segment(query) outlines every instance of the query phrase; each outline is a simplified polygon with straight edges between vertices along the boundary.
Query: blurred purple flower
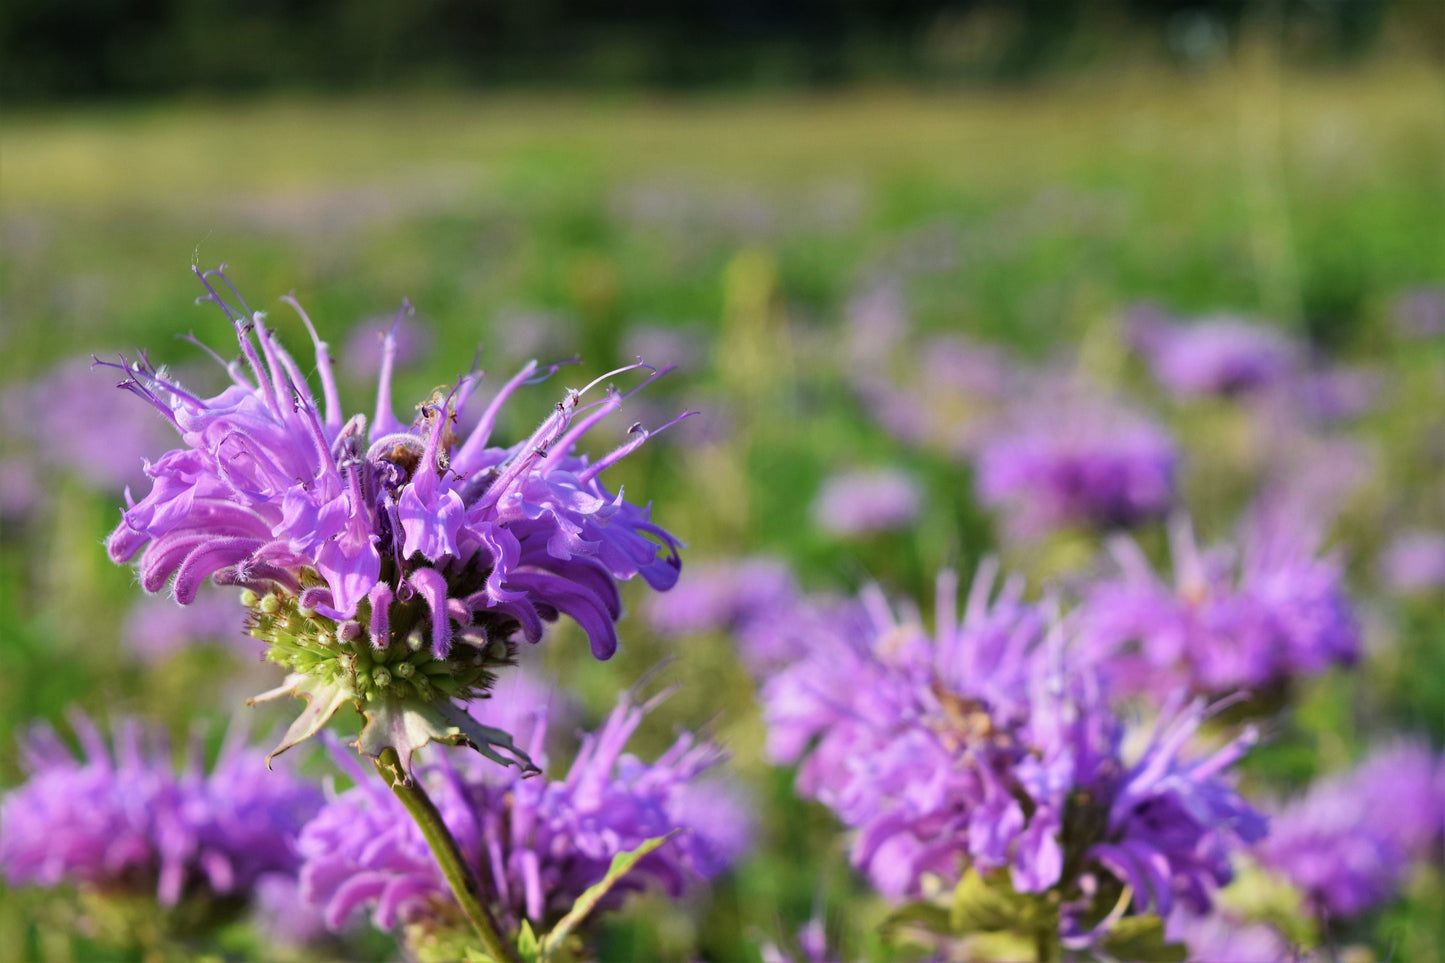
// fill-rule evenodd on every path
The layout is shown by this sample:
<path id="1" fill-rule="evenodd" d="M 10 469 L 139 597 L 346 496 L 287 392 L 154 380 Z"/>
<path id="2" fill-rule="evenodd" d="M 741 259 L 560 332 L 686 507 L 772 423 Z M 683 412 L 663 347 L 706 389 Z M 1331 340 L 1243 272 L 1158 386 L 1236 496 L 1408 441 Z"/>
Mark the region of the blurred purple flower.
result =
<path id="1" fill-rule="evenodd" d="M 575 761 L 563 779 L 525 778 L 516 770 L 482 765 L 469 755 L 458 767 L 446 756 L 417 769 L 492 904 L 512 930 L 525 918 L 538 928 L 555 922 L 586 888 L 603 878 L 613 856 L 677 829 L 688 829 L 645 858 L 609 895 L 603 906 L 617 906 L 625 895 L 654 883 L 676 898 L 690 879 L 714 877 L 735 860 L 750 837 L 737 801 L 718 784 L 705 788 L 697 779 L 723 757 L 719 748 L 684 735 L 650 765 L 623 751 L 648 709 L 623 700 L 596 733 L 585 735 Z M 450 891 L 419 831 L 386 786 L 359 769 L 353 757 L 337 753 L 340 763 L 354 772 L 358 785 L 334 798 L 301 835 L 302 885 L 305 898 L 323 907 L 328 925 L 338 929 L 358 911 L 370 910 L 373 923 L 383 930 L 433 917 L 450 902 Z M 531 732 L 530 754 L 545 766 L 546 718 Z"/>
<path id="2" fill-rule="evenodd" d="M 898 282 L 891 279 L 874 285 L 850 299 L 844 309 L 846 349 L 849 362 L 856 370 L 876 370 L 880 362 L 887 360 L 909 333 L 910 326 L 908 309 Z"/>
<path id="3" fill-rule="evenodd" d="M 1356 418 L 1370 410 L 1377 400 L 1383 380 L 1378 372 L 1356 367 L 1334 367 L 1321 369 L 1302 375 L 1295 380 L 1291 387 L 1296 400 L 1311 420 L 1327 425 Z"/>
<path id="4" fill-rule="evenodd" d="M 807 654 L 811 641 L 821 633 L 866 631 L 870 619 L 856 600 L 802 594 L 787 563 L 771 557 L 753 556 L 689 567 L 674 592 L 649 598 L 644 614 L 654 631 L 670 637 L 721 631 L 732 635 L 743 663 L 756 676 L 762 676 Z"/>
<path id="5" fill-rule="evenodd" d="M 1297 346 L 1277 330 L 1227 316 L 1214 316 L 1183 324 L 1136 312 L 1133 316 L 1130 335 L 1136 347 L 1147 357 L 1156 381 L 1181 398 L 1206 395 L 1229 396 L 1262 389 L 1283 382 L 1295 369 L 1300 358 Z"/>
<path id="6" fill-rule="evenodd" d="M 55 886 L 64 883 L 98 890 L 153 894 L 167 908 L 192 895 L 248 899 L 266 875 L 294 873 L 299 864 L 295 846 L 301 827 L 323 804 L 320 790 L 283 770 L 268 770 L 260 753 L 244 748 L 242 727 L 233 726 L 213 768 L 203 768 L 199 742 L 192 742 L 187 765 L 177 772 L 165 735 L 131 718 L 120 722 L 110 745 L 86 716 L 76 712 L 70 719 L 82 749 L 78 759 L 51 728 L 35 728 L 22 743 L 21 756 L 29 781 L 6 794 L 0 806 L 0 866 L 9 885 Z"/>
<path id="7" fill-rule="evenodd" d="M 430 352 L 434 338 L 431 328 L 418 321 L 408 312 L 395 318 L 373 319 L 359 325 L 348 334 L 342 353 L 342 367 L 352 378 L 377 378 L 382 372 L 388 350 L 393 352 L 391 363 L 398 367 L 405 367 L 422 359 Z M 388 348 L 388 336 L 393 346 Z"/>
<path id="8" fill-rule="evenodd" d="M 758 617 L 765 617 L 794 602 L 799 592 L 787 564 L 774 558 L 755 556 L 734 560 L 690 566 L 672 592 L 648 598 L 644 614 L 653 630 L 664 635 L 675 636 L 721 631 L 732 631 Z"/>
<path id="9" fill-rule="evenodd" d="M 50 484 L 38 481 L 50 471 L 66 471 L 96 489 L 114 492 L 145 482 L 144 460 L 165 450 L 171 440 L 165 420 L 146 408 L 114 404 L 113 382 L 89 369 L 89 358 L 63 361 L 34 381 L 11 386 L 0 398 L 0 409 L 11 436 L 7 438 L 7 468 L 9 499 L 43 496 Z M 23 455 L 17 450 L 23 443 L 30 450 Z"/>
<path id="10" fill-rule="evenodd" d="M 38 467 L 30 458 L 22 456 L 12 457 L 0 458 L 0 519 L 22 520 L 41 503 L 43 488 Z"/>
<path id="11" fill-rule="evenodd" d="M 940 335 L 923 341 L 909 367 L 900 377 L 890 378 L 878 373 L 879 358 L 859 368 L 853 379 L 857 390 L 878 423 L 900 439 L 913 445 L 937 447 L 955 456 L 971 455 L 982 438 L 991 415 L 1018 385 L 1019 373 L 1003 351 L 953 335 Z"/>
<path id="12" fill-rule="evenodd" d="M 1396 298 L 1390 309 L 1390 318 L 1395 331 L 1403 337 L 1414 339 L 1432 338 L 1445 332 L 1445 286 L 1422 286 L 1405 291 Z"/>
<path id="13" fill-rule="evenodd" d="M 1047 607 L 1022 602 L 1022 580 L 1010 580 L 993 596 L 994 569 L 985 566 L 975 578 L 961 623 L 953 610 L 956 582 L 949 572 L 940 578 L 936 633 L 930 637 L 915 613 L 898 622 L 876 589 L 864 597 L 874 622 L 868 634 L 819 636 L 809 654 L 771 679 L 762 692 L 770 758 L 781 763 L 799 761 L 798 790 L 830 807 L 856 834 L 851 858 L 885 896 L 897 899 L 921 894 L 925 874 L 956 883 L 965 869 L 1009 870 L 1016 890 L 1099 893 L 1101 881 L 1131 885 L 1137 910 L 1167 913 L 1177 900 L 1201 910 L 1208 906 L 1210 889 L 1230 879 L 1229 851 L 1263 834 L 1264 822 L 1220 777 L 1254 738 L 1251 732 L 1202 759 L 1186 760 L 1185 748 L 1207 714 L 1202 704 L 1173 703 L 1161 718 L 1140 758 L 1123 759 L 1124 728 L 1064 643 L 1066 628 Z M 1080 923 L 1090 905 L 1066 905 L 1062 935 L 1080 947 L 1098 936 Z"/>
<path id="14" fill-rule="evenodd" d="M 756 678 L 764 678 L 778 669 L 804 657 L 812 650 L 815 640 L 821 636 L 867 634 L 872 623 L 866 607 L 856 599 L 813 595 L 799 596 L 784 604 L 756 611 L 733 629 L 742 662 Z"/>
<path id="15" fill-rule="evenodd" d="M 1392 592 L 1402 595 L 1433 592 L 1445 588 L 1445 534 L 1425 531 L 1411 531 L 1397 536 L 1382 553 L 1378 564 L 1379 578 Z"/>
<path id="16" fill-rule="evenodd" d="M 302 895 L 298 879 L 293 875 L 272 874 L 261 878 L 256 885 L 254 918 L 260 932 L 273 943 L 288 947 L 301 947 L 324 943 L 332 937 L 319 909 L 307 902 Z"/>
<path id="17" fill-rule="evenodd" d="M 906 473 L 892 468 L 850 472 L 834 476 L 827 480 L 812 504 L 812 515 L 819 527 L 836 536 L 855 536 L 902 528 L 915 521 L 921 509 L 922 494 L 916 482 Z"/>
<path id="18" fill-rule="evenodd" d="M 260 650 L 256 641 L 245 630 L 246 613 L 233 594 L 210 588 L 201 589 L 192 605 L 180 606 L 172 599 L 160 596 L 144 597 L 133 606 L 126 618 L 122 633 L 125 644 L 132 653 L 149 662 L 160 661 L 193 644 L 221 641 L 233 647 L 239 642 L 252 651 Z"/>
<path id="19" fill-rule="evenodd" d="M 1259 923 L 1246 923 L 1221 912 L 1198 916 L 1183 910 L 1172 915 L 1167 922 L 1166 932 L 1168 940 L 1188 946 L 1190 963 L 1308 963 L 1316 958 L 1312 955 L 1305 955 L 1292 945 L 1273 927 Z"/>
<path id="20" fill-rule="evenodd" d="M 1049 403 L 1028 402 L 986 441 L 978 454 L 976 484 L 979 499 L 985 506 L 1006 511 L 1008 529 L 1017 537 L 1035 537 L 1063 527 L 1080 525 L 1103 529 L 1132 525 L 1164 514 L 1174 503 L 1178 453 L 1171 437 L 1140 414 L 1100 399 L 1070 399 L 1066 394 Z"/>
<path id="21" fill-rule="evenodd" d="M 1362 487 L 1378 474 L 1379 455 L 1374 446 L 1354 438 L 1317 434 L 1298 430 L 1299 419 L 1286 408 L 1273 413 L 1273 417 L 1285 423 L 1275 425 L 1264 437 L 1266 466 L 1257 501 L 1278 515 L 1310 520 L 1317 529 L 1326 529 Z"/>
<path id="22" fill-rule="evenodd" d="M 1114 687 L 1128 693 L 1146 692 L 1158 699 L 1182 686 L 1196 693 L 1215 694 L 1262 690 L 1298 677 L 1318 674 L 1333 664 L 1351 664 L 1358 654 L 1360 634 L 1352 605 L 1344 591 L 1342 566 L 1337 559 L 1316 557 L 1310 540 L 1286 525 L 1255 518 L 1245 536 L 1242 558 L 1235 560 L 1224 549 L 1204 554 L 1197 548 L 1188 518 L 1178 517 L 1169 525 L 1174 577 L 1172 586 L 1156 574 L 1136 543 L 1122 536 L 1109 545 L 1121 571 L 1117 577 L 1101 580 L 1087 590 L 1079 614 L 1082 640 Z"/>
<path id="23" fill-rule="evenodd" d="M 1254 852 L 1261 865 L 1282 875 L 1304 893 L 1312 910 L 1323 919 L 1354 916 L 1394 897 L 1413 862 L 1436 851 L 1445 825 L 1445 803 L 1440 792 L 1442 764 L 1424 743 L 1405 741 L 1377 749 L 1356 769 L 1317 780 L 1304 795 L 1279 808 L 1272 820 L 1272 832 Z"/>
<path id="24" fill-rule="evenodd" d="M 452 422 L 481 379 L 473 372 L 423 404 L 410 427 L 395 418 L 390 397 L 396 342 L 386 335 L 374 417 L 343 418 L 327 349 L 294 299 L 287 298 L 312 337 L 324 403 L 317 404 L 296 363 L 221 272 L 198 273 L 207 295 L 232 322 L 245 359 L 227 367 L 234 383 L 213 399 L 198 398 L 142 361 L 110 364 L 127 375 L 122 384 L 158 409 L 180 433 L 185 445 L 146 465 L 153 488 L 139 503 L 130 501 L 108 543 L 112 559 L 124 563 L 141 552 L 140 582 L 151 593 L 170 583 L 175 600 L 189 605 L 205 580 L 246 587 L 253 634 L 270 642 L 270 657 L 295 671 L 267 697 L 296 694 L 309 701 L 277 752 L 313 735 L 346 700 L 355 703 L 369 718 L 358 747 L 372 756 L 395 743 L 405 765 L 412 749 L 432 738 L 463 739 L 501 760 L 489 747 L 511 751 L 504 734 L 471 728 L 472 719 L 451 704 L 486 691 L 491 668 L 510 661 L 510 639 L 540 640 L 545 622 L 567 614 L 582 625 L 598 659 L 613 655 L 621 606 L 616 582 L 640 575 L 658 590 L 672 587 L 680 566 L 673 537 L 649 520 L 649 511 L 605 489 L 598 475 L 644 442 L 650 433 L 638 427 L 631 440 L 595 462 L 574 451 L 585 432 L 622 405 L 623 396 L 611 387 L 599 401 L 583 404 L 585 394 L 622 368 L 563 398 L 532 436 L 505 448 L 489 444 L 499 411 L 510 397 L 539 374 L 534 361 L 500 388 L 465 439 L 455 434 Z M 429 672 L 419 660 L 447 662 L 446 673 Z M 233 307 L 211 285 L 215 278 L 238 304 Z M 294 631 L 313 633 L 299 643 Z"/>

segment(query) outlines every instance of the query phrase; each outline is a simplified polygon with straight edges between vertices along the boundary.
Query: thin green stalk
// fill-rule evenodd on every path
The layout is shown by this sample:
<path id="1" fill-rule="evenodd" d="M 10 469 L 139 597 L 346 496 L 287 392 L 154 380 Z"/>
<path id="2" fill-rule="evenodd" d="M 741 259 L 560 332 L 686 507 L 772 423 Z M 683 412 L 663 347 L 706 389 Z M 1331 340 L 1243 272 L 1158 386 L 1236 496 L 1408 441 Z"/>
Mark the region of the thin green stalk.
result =
<path id="1" fill-rule="evenodd" d="M 493 915 L 480 896 L 478 884 L 466 865 L 459 847 L 434 804 L 419 782 L 408 777 L 402 767 L 396 749 L 388 747 L 375 762 L 376 769 L 416 822 L 435 857 L 457 900 L 491 956 L 500 963 L 521 963 L 515 947 L 505 938 Z"/>

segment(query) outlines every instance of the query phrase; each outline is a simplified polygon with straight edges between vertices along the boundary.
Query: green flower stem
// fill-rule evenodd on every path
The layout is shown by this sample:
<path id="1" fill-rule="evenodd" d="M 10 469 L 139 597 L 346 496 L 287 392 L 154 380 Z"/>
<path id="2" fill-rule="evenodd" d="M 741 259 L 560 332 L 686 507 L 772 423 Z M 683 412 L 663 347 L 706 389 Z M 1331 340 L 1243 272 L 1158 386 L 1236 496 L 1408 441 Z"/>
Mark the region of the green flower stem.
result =
<path id="1" fill-rule="evenodd" d="M 478 884 L 466 865 L 458 845 L 448 829 L 435 805 L 418 781 L 407 777 L 395 748 L 386 748 L 375 762 L 376 769 L 416 822 L 434 855 L 458 902 L 481 939 L 488 953 L 499 963 L 521 963 L 515 947 L 505 938 L 494 916 L 480 896 Z"/>

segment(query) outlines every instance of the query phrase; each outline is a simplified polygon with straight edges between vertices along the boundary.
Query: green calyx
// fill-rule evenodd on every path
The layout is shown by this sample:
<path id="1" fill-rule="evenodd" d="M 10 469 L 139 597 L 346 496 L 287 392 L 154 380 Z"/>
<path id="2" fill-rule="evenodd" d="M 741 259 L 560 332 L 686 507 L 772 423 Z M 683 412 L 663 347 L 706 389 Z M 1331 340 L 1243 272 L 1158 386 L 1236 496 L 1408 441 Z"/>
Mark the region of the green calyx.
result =
<path id="1" fill-rule="evenodd" d="M 414 698 L 432 702 L 442 699 L 469 700 L 483 696 L 495 681 L 495 668 L 514 663 L 512 647 L 504 642 L 491 642 L 480 647 L 460 640 L 446 659 L 435 659 L 426 643 L 424 605 L 418 601 L 392 604 L 390 612 L 394 632 L 378 647 L 364 627 L 370 617 L 370 604 L 363 602 L 354 621 L 339 622 L 301 608 L 296 598 L 275 592 L 260 596 L 248 591 L 242 598 L 250 610 L 249 634 L 267 644 L 267 659 L 319 683 L 339 688 L 359 707 L 370 700 L 386 696 L 404 700 Z"/>
<path id="2" fill-rule="evenodd" d="M 447 658 L 435 658 L 426 640 L 430 638 L 429 615 L 421 599 L 392 603 L 388 611 L 392 632 L 379 646 L 364 627 L 370 620 L 369 604 L 363 602 L 356 619 L 339 622 L 302 607 L 296 597 L 278 591 L 263 595 L 247 590 L 241 598 L 250 611 L 248 626 L 251 635 L 267 644 L 267 659 L 289 670 L 283 685 L 248 701 L 253 704 L 290 695 L 305 699 L 307 707 L 292 723 L 271 758 L 317 733 L 338 709 L 351 702 L 367 721 L 355 745 L 362 754 L 378 758 L 388 749 L 396 749 L 405 777 L 409 779 L 412 752 L 431 741 L 470 746 L 497 762 L 534 770 L 535 766 L 506 732 L 480 724 L 459 704 L 485 697 L 496 678 L 495 669 L 514 663 L 514 646 L 505 639 L 488 640 L 484 626 L 470 626 L 455 638 Z"/>

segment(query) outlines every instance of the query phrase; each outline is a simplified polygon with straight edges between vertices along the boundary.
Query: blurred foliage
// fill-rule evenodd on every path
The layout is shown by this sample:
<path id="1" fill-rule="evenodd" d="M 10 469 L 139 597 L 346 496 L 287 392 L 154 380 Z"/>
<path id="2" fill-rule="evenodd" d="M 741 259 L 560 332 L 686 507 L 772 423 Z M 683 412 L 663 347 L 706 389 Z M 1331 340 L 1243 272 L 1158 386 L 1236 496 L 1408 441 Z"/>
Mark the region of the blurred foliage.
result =
<path id="1" fill-rule="evenodd" d="M 910 80 L 1015 79 L 1062 67 L 1115 62 L 1121 45 L 1149 50 L 1154 58 L 1189 67 L 1217 59 L 1233 37 L 1254 21 L 1267 21 L 1296 56 L 1312 60 L 1354 57 L 1382 40 L 1443 52 L 1445 17 L 1433 0 L 989 0 L 852 0 L 848 2 L 731 0 L 704 4 L 603 0 L 549 0 L 545 2 L 438 0 L 399 4 L 375 0 L 12 0 L 0 9 L 0 50 L 5 51 L 0 95 L 16 100 L 293 88 L 348 90 L 394 85 L 498 84 L 679 87 L 832 84 L 889 78 Z"/>

